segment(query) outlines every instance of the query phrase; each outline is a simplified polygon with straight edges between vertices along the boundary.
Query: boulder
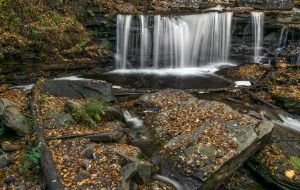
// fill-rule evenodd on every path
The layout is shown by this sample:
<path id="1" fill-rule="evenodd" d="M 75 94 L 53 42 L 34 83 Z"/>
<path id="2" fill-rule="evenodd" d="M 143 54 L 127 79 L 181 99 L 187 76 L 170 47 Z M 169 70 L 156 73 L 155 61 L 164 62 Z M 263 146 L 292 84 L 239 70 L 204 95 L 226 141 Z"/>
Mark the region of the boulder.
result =
<path id="1" fill-rule="evenodd" d="M 1 150 L 0 151 L 0 168 L 4 168 L 5 167 L 11 163 L 12 163 L 11 157 L 10 155 L 6 153 Z"/>
<path id="2" fill-rule="evenodd" d="M 112 95 L 112 85 L 104 81 L 92 80 L 48 80 L 46 81 L 45 81 L 43 86 L 43 90 L 55 96 L 64 97 L 68 97 L 74 99 L 82 99 L 95 98 L 101 100 L 99 101 L 103 101 L 107 100 L 111 102 L 115 102 L 116 98 Z"/>
<path id="3" fill-rule="evenodd" d="M 292 9 L 294 5 L 294 1 L 292 0 L 255 0 L 237 0 L 237 5 L 241 7 L 253 7 L 254 9 L 267 10 L 288 10 Z"/>
<path id="4" fill-rule="evenodd" d="M 9 100 L 4 98 L 0 98 L 0 120 L 2 124 L 3 122 L 4 127 L 5 127 L 9 128 L 13 130 L 20 136 L 24 136 L 24 135 L 29 133 L 29 127 L 28 123 L 26 119 L 20 112 L 16 107 L 13 102 Z"/>
<path id="5" fill-rule="evenodd" d="M 190 95 L 178 90 L 164 90 L 164 91 L 145 96 L 152 97 L 150 98 L 140 97 L 141 102 L 149 101 L 161 107 L 155 111 L 146 115 L 146 125 L 151 126 L 155 132 L 155 139 L 160 143 L 162 148 L 157 152 L 152 155 L 152 161 L 160 166 L 162 174 L 178 181 L 187 189 L 216 189 L 242 166 L 244 162 L 258 150 L 264 144 L 268 142 L 274 125 L 268 121 L 261 120 L 239 113 L 224 103 L 214 101 L 200 100 Z M 152 104 L 143 104 L 147 106 Z"/>
<path id="6" fill-rule="evenodd" d="M 127 155 L 124 151 L 119 150 L 117 153 L 124 161 L 124 162 L 129 164 L 127 164 L 121 168 L 122 180 L 121 186 L 118 188 L 121 189 L 127 190 L 131 189 L 131 186 L 132 182 L 133 182 L 139 185 L 146 184 L 151 177 L 153 173 L 157 172 L 157 168 L 152 164 L 148 161 L 144 160 L 140 158 L 140 150 L 138 149 L 132 153 L 135 153 L 131 155 Z"/>
<path id="7" fill-rule="evenodd" d="M 71 125 L 75 123 L 75 121 L 70 113 L 65 113 L 67 114 L 56 112 L 47 111 L 46 114 L 47 119 L 45 121 L 44 127 L 47 128 L 54 127 L 58 129 L 59 128 L 66 127 Z"/>
<path id="8" fill-rule="evenodd" d="M 116 121 L 114 120 L 120 121 L 124 123 L 126 123 L 126 121 L 123 113 L 119 105 L 112 105 L 114 106 L 106 107 L 104 109 L 105 114 L 101 115 L 102 120 L 105 121 Z"/>

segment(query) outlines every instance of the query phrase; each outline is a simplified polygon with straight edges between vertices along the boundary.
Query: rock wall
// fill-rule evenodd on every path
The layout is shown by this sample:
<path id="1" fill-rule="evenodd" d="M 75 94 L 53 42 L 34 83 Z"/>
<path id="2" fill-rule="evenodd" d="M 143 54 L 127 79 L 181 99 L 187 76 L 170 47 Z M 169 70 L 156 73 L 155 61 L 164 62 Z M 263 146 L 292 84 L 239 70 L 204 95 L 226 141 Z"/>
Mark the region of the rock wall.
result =
<path id="1" fill-rule="evenodd" d="M 294 4 L 293 0 L 256 0 L 237 0 L 237 5 L 241 7 L 252 7 L 256 9 L 265 10 L 289 10 L 293 8 Z"/>

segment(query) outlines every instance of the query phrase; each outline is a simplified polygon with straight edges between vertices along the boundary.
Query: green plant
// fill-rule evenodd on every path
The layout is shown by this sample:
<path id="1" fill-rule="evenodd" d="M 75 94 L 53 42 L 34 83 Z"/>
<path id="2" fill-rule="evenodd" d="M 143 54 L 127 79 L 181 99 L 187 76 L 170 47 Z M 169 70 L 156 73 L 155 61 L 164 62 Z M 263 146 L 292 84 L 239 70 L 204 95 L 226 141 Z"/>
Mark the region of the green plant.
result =
<path id="1" fill-rule="evenodd" d="M 288 157 L 290 158 L 291 163 L 296 169 L 300 170 L 300 158 L 298 157 L 292 156 Z"/>
<path id="2" fill-rule="evenodd" d="M 101 120 L 101 115 L 105 114 L 104 107 L 107 106 L 107 101 L 100 102 L 100 101 L 94 98 L 89 98 L 91 99 L 88 99 L 87 103 L 82 106 L 83 107 L 78 107 L 74 109 L 73 110 L 71 114 L 75 120 L 83 124 L 87 127 L 92 128 L 96 127 L 96 123 L 99 123 Z"/>
<path id="3" fill-rule="evenodd" d="M 87 127 L 93 128 L 91 127 L 93 127 L 90 122 L 89 120 L 89 116 L 88 115 L 84 110 L 82 107 L 78 107 L 74 109 L 73 109 L 71 114 L 74 119 L 78 122 L 82 123 L 83 124 Z"/>
<path id="4" fill-rule="evenodd" d="M 79 49 L 80 48 L 81 48 L 87 44 L 87 41 L 82 41 L 78 43 L 74 46 Z"/>
<path id="5" fill-rule="evenodd" d="M 28 173 L 30 169 L 31 170 L 34 172 L 36 172 L 40 171 L 40 160 L 41 154 L 39 150 L 39 148 L 41 145 L 40 143 L 37 147 L 33 147 L 30 151 L 23 155 L 21 161 L 21 165 L 16 167 L 20 173 L 21 172 L 23 174 Z"/>
<path id="6" fill-rule="evenodd" d="M 88 115 L 94 120 L 97 122 L 100 122 L 101 120 L 101 115 L 105 114 L 105 112 L 103 108 L 104 106 L 102 105 L 105 105 L 96 99 L 92 98 L 90 99 L 89 99 L 87 103 L 83 106 L 83 108 Z"/>

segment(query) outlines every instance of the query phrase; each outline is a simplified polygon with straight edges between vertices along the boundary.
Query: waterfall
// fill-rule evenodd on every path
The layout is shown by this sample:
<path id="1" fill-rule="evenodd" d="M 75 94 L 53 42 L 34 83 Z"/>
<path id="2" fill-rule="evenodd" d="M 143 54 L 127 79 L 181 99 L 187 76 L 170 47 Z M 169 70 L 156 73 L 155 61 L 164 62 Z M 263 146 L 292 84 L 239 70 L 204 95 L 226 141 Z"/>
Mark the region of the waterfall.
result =
<path id="1" fill-rule="evenodd" d="M 140 57 L 140 64 L 143 69 L 145 65 L 145 60 L 146 62 L 149 58 L 148 59 L 149 47 L 149 38 L 148 21 L 148 17 L 146 17 L 142 15 L 139 16 L 141 24 L 139 25 L 141 26 L 140 33 L 140 52 L 141 50 Z"/>
<path id="2" fill-rule="evenodd" d="M 116 58 L 117 68 L 121 68 L 124 69 L 126 68 L 128 52 L 128 48 L 129 36 L 130 28 L 132 17 L 131 15 L 127 15 L 125 16 L 118 16 L 117 19 L 117 24 L 118 22 L 117 29 L 117 53 L 115 57 Z"/>
<path id="3" fill-rule="evenodd" d="M 254 33 L 255 42 L 254 57 L 254 62 L 258 63 L 260 59 L 262 46 L 263 39 L 264 25 L 264 20 L 265 14 L 262 12 L 251 12 L 252 22 L 252 24 L 255 26 L 253 27 Z"/>
<path id="4" fill-rule="evenodd" d="M 198 67 L 213 63 L 228 62 L 229 49 L 231 38 L 231 27 L 232 13 L 211 13 L 196 15 L 174 16 L 162 16 L 158 15 L 152 16 L 145 16 L 143 15 L 136 17 L 125 15 L 117 15 L 117 53 L 115 55 L 118 69 L 141 68 L 177 68 Z M 138 23 L 133 21 L 138 19 Z"/>

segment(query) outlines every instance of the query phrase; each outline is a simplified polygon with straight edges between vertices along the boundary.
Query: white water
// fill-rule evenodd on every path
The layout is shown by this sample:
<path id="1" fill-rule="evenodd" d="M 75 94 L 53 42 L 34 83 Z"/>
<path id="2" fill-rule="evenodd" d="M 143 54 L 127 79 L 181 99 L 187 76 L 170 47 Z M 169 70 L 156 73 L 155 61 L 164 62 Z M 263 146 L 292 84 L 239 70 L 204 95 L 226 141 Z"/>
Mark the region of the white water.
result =
<path id="1" fill-rule="evenodd" d="M 300 64 L 300 39 L 293 39 L 295 38 L 289 39 L 289 35 L 293 36 L 293 31 L 290 31 L 290 29 L 286 27 L 282 27 L 280 35 L 280 39 L 279 40 L 277 49 L 275 50 L 276 58 L 280 57 L 279 56 L 285 48 L 287 48 L 289 44 L 289 42 L 288 40 L 294 41 L 294 45 L 296 46 L 296 50 L 298 55 L 292 60 L 291 61 L 290 59 L 291 63 Z"/>
<path id="2" fill-rule="evenodd" d="M 140 39 L 140 63 L 142 68 L 146 67 L 145 66 L 145 62 L 149 59 L 149 47 L 150 35 L 148 27 L 148 17 L 146 17 L 142 15 L 139 16 L 140 20 L 140 25 L 141 27 L 140 32 L 141 30 Z"/>
<path id="3" fill-rule="evenodd" d="M 234 64 L 228 63 L 217 63 L 219 64 L 206 65 L 201 67 L 195 68 L 165 68 L 155 69 L 151 68 L 145 69 L 117 69 L 113 71 L 112 71 L 108 73 L 117 74 L 144 74 L 161 75 L 180 76 L 190 76 L 197 75 L 197 76 L 201 75 L 212 74 L 219 70 L 220 66 L 228 65 L 231 66 L 235 66 Z"/>
<path id="4" fill-rule="evenodd" d="M 264 22 L 265 14 L 262 12 L 251 12 L 252 21 L 252 25 L 253 23 L 254 27 L 253 26 L 255 42 L 254 57 L 254 62 L 258 63 L 260 59 L 262 46 L 263 39 L 264 27 Z"/>
<path id="5" fill-rule="evenodd" d="M 226 8 L 224 6 L 218 5 L 217 6 L 206 9 L 202 10 L 205 11 L 222 11 Z"/>
<path id="6" fill-rule="evenodd" d="M 132 123 L 133 128 L 140 128 L 144 127 L 144 121 L 141 119 L 137 117 L 133 117 L 129 112 L 130 111 L 125 110 L 124 112 L 123 110 L 124 116 L 126 121 Z"/>
<path id="7" fill-rule="evenodd" d="M 167 177 L 157 174 L 156 174 L 151 178 L 167 182 L 168 183 L 173 185 L 176 189 L 177 190 L 185 190 L 185 189 L 179 182 Z"/>
<path id="8" fill-rule="evenodd" d="M 290 117 L 283 114 L 279 114 L 279 117 L 284 121 L 283 124 L 287 127 L 295 130 L 300 132 L 300 118 L 296 118 L 298 119 Z"/>
<path id="9" fill-rule="evenodd" d="M 126 67 L 128 51 L 128 44 L 130 28 L 132 17 L 131 15 L 123 15 L 122 17 L 118 16 L 117 19 L 117 52 L 116 56 L 117 68 L 121 68 L 125 69 Z"/>
<path id="10" fill-rule="evenodd" d="M 231 27 L 232 13 L 209 13 L 205 14 L 169 17 L 159 16 L 138 16 L 139 24 L 135 24 L 133 16 L 123 15 L 117 15 L 117 51 L 116 55 L 117 69 L 144 68 L 187 68 L 203 66 L 211 63 L 226 62 L 228 61 L 229 48 L 231 39 Z M 139 63 L 130 63 L 129 58 L 131 55 L 132 60 L 136 60 L 137 54 L 140 56 Z M 130 33 L 135 31 L 138 26 L 139 30 L 139 35 L 136 34 L 130 35 Z M 154 25 L 150 29 L 149 20 L 154 19 Z M 133 50 L 129 55 L 129 49 Z"/>

